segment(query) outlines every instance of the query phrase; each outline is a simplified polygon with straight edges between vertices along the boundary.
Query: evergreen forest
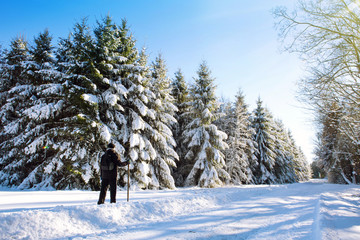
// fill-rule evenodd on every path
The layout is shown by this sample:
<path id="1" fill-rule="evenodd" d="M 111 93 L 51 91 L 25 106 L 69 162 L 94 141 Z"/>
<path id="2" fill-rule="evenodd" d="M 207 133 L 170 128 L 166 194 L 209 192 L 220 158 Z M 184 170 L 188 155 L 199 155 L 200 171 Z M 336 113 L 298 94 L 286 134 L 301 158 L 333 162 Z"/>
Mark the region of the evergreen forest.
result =
<path id="1" fill-rule="evenodd" d="M 245 94 L 239 89 L 234 101 L 221 101 L 215 94 L 215 80 L 206 61 L 200 63 L 191 83 L 188 82 L 180 69 L 170 78 L 165 60 L 160 54 L 150 62 L 145 48 L 139 49 L 125 19 L 119 25 L 108 16 L 98 21 L 94 28 L 90 28 L 85 19 L 75 24 L 69 36 L 61 39 L 55 44 L 48 30 L 41 31 L 30 43 L 20 36 L 12 40 L 10 46 L 0 48 L 0 185 L 22 189 L 79 189 L 100 190 L 99 160 L 109 142 L 113 143 L 123 161 L 130 160 L 130 184 L 133 189 L 173 189 L 179 186 L 195 186 L 211 188 L 229 184 L 274 184 L 293 183 L 309 179 L 311 174 L 310 167 L 301 149 L 297 146 L 291 133 L 280 120 L 275 118 L 259 97 L 254 110 L 250 110 L 245 101 Z M 127 169 L 119 167 L 118 186 L 125 187 L 128 181 Z M 337 131 L 325 116 L 321 120 L 324 126 Z M 341 113 L 335 110 L 331 119 L 341 118 Z M 341 106 L 332 104 L 326 107 L 337 109 Z"/>

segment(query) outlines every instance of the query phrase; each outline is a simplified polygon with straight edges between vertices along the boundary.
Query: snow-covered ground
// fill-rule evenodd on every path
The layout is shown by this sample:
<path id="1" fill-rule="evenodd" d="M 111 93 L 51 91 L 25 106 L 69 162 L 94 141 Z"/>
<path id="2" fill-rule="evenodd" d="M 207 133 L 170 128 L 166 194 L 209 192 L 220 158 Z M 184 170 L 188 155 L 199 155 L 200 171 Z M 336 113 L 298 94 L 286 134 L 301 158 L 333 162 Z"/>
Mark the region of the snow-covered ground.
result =
<path id="1" fill-rule="evenodd" d="M 313 180 L 309 182 L 286 185 L 273 185 L 225 187 L 213 189 L 181 188 L 174 191 L 130 191 L 130 202 L 126 202 L 126 191 L 118 191 L 116 204 L 108 203 L 109 195 L 106 204 L 100 206 L 96 204 L 99 192 L 81 191 L 14 191 L 7 189 L 0 189 L 0 239 L 136 239 L 263 239 L 307 239 L 360 239 L 360 186 L 354 185 L 342 185 L 328 184 L 323 181 Z"/>

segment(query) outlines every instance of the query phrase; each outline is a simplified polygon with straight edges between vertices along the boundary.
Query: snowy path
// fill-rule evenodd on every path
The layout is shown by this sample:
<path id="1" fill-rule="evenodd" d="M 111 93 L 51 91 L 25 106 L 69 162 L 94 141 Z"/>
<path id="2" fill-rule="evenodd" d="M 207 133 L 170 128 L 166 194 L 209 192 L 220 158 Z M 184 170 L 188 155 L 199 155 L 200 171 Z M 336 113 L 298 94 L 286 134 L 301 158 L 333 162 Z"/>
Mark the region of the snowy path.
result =
<path id="1" fill-rule="evenodd" d="M 179 189 L 175 191 L 140 191 L 131 193 L 131 200 L 128 204 L 125 200 L 126 192 L 118 192 L 118 204 L 96 205 L 98 192 L 75 191 L 51 191 L 47 192 L 15 191 L 0 191 L 0 239 L 145 239 L 270 239 L 335 239 L 360 239 L 360 186 L 338 185 L 328 184 L 314 180 L 310 182 L 287 185 L 227 187 L 215 189 Z"/>

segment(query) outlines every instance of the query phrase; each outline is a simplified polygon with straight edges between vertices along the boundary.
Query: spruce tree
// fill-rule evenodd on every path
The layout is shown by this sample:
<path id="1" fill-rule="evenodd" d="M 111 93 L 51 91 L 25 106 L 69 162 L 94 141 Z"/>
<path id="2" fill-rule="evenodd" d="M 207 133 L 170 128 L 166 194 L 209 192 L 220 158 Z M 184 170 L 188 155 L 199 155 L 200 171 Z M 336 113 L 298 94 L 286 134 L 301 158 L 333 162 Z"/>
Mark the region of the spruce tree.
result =
<path id="1" fill-rule="evenodd" d="M 99 71 L 104 82 L 111 86 L 102 94 L 106 98 L 107 105 L 103 109 L 105 113 L 102 115 L 112 139 L 119 143 L 118 149 L 121 153 L 122 158 L 131 160 L 130 169 L 130 181 L 133 188 L 149 189 L 154 188 L 168 188 L 172 186 L 167 183 L 167 180 L 158 178 L 158 173 L 163 174 L 160 168 L 165 166 L 155 166 L 155 160 L 159 155 L 159 151 L 154 144 L 153 138 L 158 139 L 158 132 L 154 124 L 157 114 L 155 108 L 156 95 L 150 88 L 150 77 L 149 70 L 146 63 L 146 55 L 144 50 L 140 56 L 135 46 L 135 41 L 128 29 L 126 20 L 123 20 L 121 26 L 112 23 L 111 19 L 107 16 L 102 25 L 102 30 L 99 28 L 95 34 L 99 39 L 105 35 L 110 35 L 103 41 L 109 43 L 97 49 L 104 49 L 108 51 L 105 55 L 105 59 L 97 61 L 96 65 L 101 65 L 104 67 L 99 67 Z M 121 186 L 125 186 L 128 178 L 126 169 L 121 168 L 119 172 L 120 177 L 119 181 Z M 111 34 L 106 33 L 109 30 Z"/>
<path id="2" fill-rule="evenodd" d="M 171 173 L 170 167 L 176 167 L 176 161 L 178 160 L 178 156 L 174 149 L 176 145 L 172 132 L 172 128 L 176 121 L 174 115 L 177 110 L 176 106 L 173 104 L 174 100 L 171 94 L 170 80 L 167 76 L 167 71 L 165 61 L 160 54 L 151 65 L 151 69 L 152 77 L 150 83 L 151 89 L 155 97 L 151 103 L 152 107 L 155 111 L 155 119 L 149 119 L 149 123 L 153 126 L 154 132 L 151 136 L 151 142 L 156 152 L 156 158 L 151 163 L 152 169 L 160 185 L 155 187 L 175 189 L 175 183 Z"/>
<path id="3" fill-rule="evenodd" d="M 57 188 L 81 188 L 85 187 L 95 189 L 99 188 L 98 162 L 101 153 L 104 146 L 110 138 L 110 134 L 107 128 L 100 123 L 99 116 L 98 80 L 94 62 L 93 52 L 95 44 L 85 18 L 80 22 L 75 24 L 72 32 L 67 39 L 61 39 L 60 46 L 57 53 L 59 69 L 64 73 L 63 81 L 66 102 L 67 106 L 66 111 L 66 118 L 62 119 L 61 129 L 57 135 L 58 142 L 55 146 L 58 155 L 63 167 L 59 170 L 59 174 L 57 180 Z"/>
<path id="4" fill-rule="evenodd" d="M 276 177 L 276 183 L 292 183 L 297 181 L 293 160 L 294 160 L 294 156 L 293 156 L 288 133 L 285 129 L 283 123 L 279 120 L 275 120 L 273 125 L 274 129 L 274 133 L 276 134 L 275 146 L 275 150 L 276 158 L 274 169 L 274 173 Z"/>
<path id="5" fill-rule="evenodd" d="M 173 79 L 171 84 L 172 90 L 172 95 L 174 98 L 174 104 L 178 110 L 175 114 L 176 123 L 173 127 L 173 131 L 176 144 L 176 151 L 179 157 L 179 161 L 177 164 L 177 168 L 174 168 L 173 173 L 176 185 L 178 186 L 182 186 L 188 174 L 191 170 L 193 163 L 188 161 L 185 157 L 187 147 L 183 144 L 184 140 L 183 133 L 186 127 L 189 122 L 189 115 L 188 117 L 190 99 L 188 87 L 182 72 L 180 69 L 175 73 L 175 78 Z"/>
<path id="6" fill-rule="evenodd" d="M 50 35 L 48 30 L 46 29 L 44 32 L 39 34 L 37 38 L 34 39 L 35 46 L 30 49 L 30 53 L 32 57 L 33 62 L 39 64 L 36 67 L 39 69 L 43 69 L 47 67 L 49 67 L 49 68 L 54 64 L 55 60 L 53 55 L 52 55 L 54 48 L 52 45 L 52 38 Z"/>
<path id="7" fill-rule="evenodd" d="M 223 184 L 221 179 L 225 179 L 229 177 L 224 169 L 225 165 L 224 155 L 221 151 L 226 149 L 228 146 L 224 141 L 227 137 L 225 133 L 217 129 L 217 127 L 212 123 L 220 117 L 216 112 L 219 106 L 215 94 L 214 80 L 211 76 L 211 72 L 204 61 L 200 66 L 198 72 L 198 78 L 195 79 L 195 83 L 191 89 L 191 93 L 192 100 L 189 115 L 191 117 L 191 121 L 186 127 L 184 134 L 184 143 L 189 149 L 185 157 L 194 164 L 192 169 L 186 179 L 185 184 L 187 186 L 197 185 L 201 187 L 215 187 Z"/>
<path id="8" fill-rule="evenodd" d="M 140 66 L 146 67 L 148 59 L 148 56 L 146 52 L 146 47 L 143 47 L 140 52 L 139 58 L 137 62 Z"/>
<path id="9" fill-rule="evenodd" d="M 34 39 L 35 45 L 31 48 L 29 57 L 21 62 L 24 69 L 23 75 L 27 78 L 26 84 L 18 85 L 25 82 L 20 81 L 17 86 L 8 91 L 10 98 L 19 104 L 17 117 L 7 124 L 2 134 L 9 136 L 8 143 L 11 143 L 11 147 L 3 157 L 2 162 L 6 165 L 1 172 L 2 176 L 0 180 L 4 185 L 17 186 L 20 188 L 41 188 L 54 186 L 53 177 L 54 177 L 52 157 L 54 153 L 53 149 L 49 149 L 47 143 L 53 143 L 53 136 L 57 133 L 56 122 L 58 122 L 65 104 L 62 93 L 63 89 L 59 82 L 61 75 L 55 68 L 52 52 L 51 38 L 47 30 Z M 16 97 L 20 95 L 22 99 Z M 7 142 L 3 142 L 5 147 Z M 7 161 L 12 158 L 11 162 Z"/>
<path id="10" fill-rule="evenodd" d="M 123 140 L 120 134 L 121 128 L 127 123 L 124 114 L 124 110 L 122 101 L 126 98 L 127 90 L 121 80 L 123 64 L 127 61 L 127 58 L 120 53 L 121 44 L 120 31 L 119 27 L 115 24 L 109 15 L 100 22 L 97 22 L 97 26 L 94 30 L 95 42 L 93 57 L 95 70 L 93 76 L 94 81 L 97 83 L 96 96 L 99 105 L 98 118 L 101 128 L 108 132 L 108 138 L 104 139 L 106 143 L 111 142 L 114 144 L 117 151 L 122 156 L 125 150 L 123 147 Z"/>
<path id="11" fill-rule="evenodd" d="M 303 152 L 300 147 L 297 146 L 293 137 L 292 136 L 290 130 L 288 133 L 289 144 L 291 149 L 292 161 L 293 171 L 295 172 L 296 178 L 295 178 L 297 182 L 302 181 L 306 181 L 310 179 L 311 175 L 311 168 L 309 163 L 308 163 L 304 153 Z"/>
<path id="12" fill-rule="evenodd" d="M 156 111 L 150 107 L 151 100 L 155 98 L 155 94 L 149 89 L 149 81 L 146 77 L 147 73 L 147 68 L 134 63 L 126 66 L 127 75 L 122 78 L 123 84 L 128 89 L 127 96 L 123 103 L 126 120 L 126 125 L 123 126 L 120 132 L 123 144 L 126 150 L 125 157 L 131 160 L 130 171 L 130 176 L 131 186 L 143 189 L 157 188 L 159 184 L 152 168 L 152 162 L 157 156 L 156 150 L 152 144 L 151 139 L 156 133 L 150 121 L 154 121 L 156 117 Z M 120 171 L 121 181 L 124 185 L 127 181 L 127 172 L 123 170 L 124 171 Z"/>
<path id="13" fill-rule="evenodd" d="M 253 171 L 256 168 L 257 164 L 255 153 L 256 149 L 256 142 L 253 141 L 254 130 L 251 125 L 250 116 L 245 103 L 243 94 L 240 89 L 235 97 L 235 102 L 232 104 L 229 103 L 225 110 L 225 116 L 220 119 L 222 123 L 220 124 L 221 128 L 228 136 L 226 142 L 229 146 L 229 149 L 225 150 L 226 164 L 226 168 L 231 178 L 231 183 L 236 184 L 248 184 L 254 182 Z"/>
<path id="14" fill-rule="evenodd" d="M 21 148 L 14 146 L 15 144 L 17 134 L 22 130 L 19 123 L 21 116 L 22 106 L 26 103 L 27 97 L 29 94 L 28 78 L 26 74 L 26 70 L 24 66 L 24 62 L 29 60 L 28 43 L 23 38 L 19 37 L 11 41 L 9 51 L 5 54 L 2 66 L 1 83 L 1 98 L 0 119 L 1 117 L 0 132 L 0 181 L 2 185 L 8 185 L 19 184 L 21 177 L 16 172 L 19 168 L 16 156 L 21 154 Z"/>
<path id="15" fill-rule="evenodd" d="M 264 105 L 260 98 L 257 101 L 257 107 L 254 111 L 253 122 L 253 127 L 255 130 L 254 140 L 256 141 L 258 150 L 256 154 L 258 163 L 258 167 L 255 173 L 256 183 L 261 184 L 270 184 L 276 181 L 274 174 L 275 158 L 276 156 L 273 150 L 275 138 L 271 133 L 270 122 L 271 121 L 269 113 L 262 105 Z"/>
<path id="16" fill-rule="evenodd" d="M 10 42 L 10 52 L 9 50 L 5 57 L 6 61 L 5 67 L 4 69 L 7 75 L 5 83 L 6 88 L 9 89 L 16 85 L 20 85 L 29 83 L 26 74 L 26 69 L 25 64 L 29 59 L 29 50 L 28 43 L 23 37 L 19 37 Z"/>
<path id="17" fill-rule="evenodd" d="M 122 19 L 122 22 L 120 27 L 119 28 L 119 33 L 120 33 L 119 37 L 121 42 L 120 46 L 118 50 L 121 55 L 122 56 L 126 57 L 126 59 L 125 63 L 128 64 L 132 64 L 136 62 L 140 64 L 141 65 L 139 62 L 139 55 L 138 51 L 135 46 L 136 41 L 135 40 L 133 36 L 128 27 L 126 19 Z"/>

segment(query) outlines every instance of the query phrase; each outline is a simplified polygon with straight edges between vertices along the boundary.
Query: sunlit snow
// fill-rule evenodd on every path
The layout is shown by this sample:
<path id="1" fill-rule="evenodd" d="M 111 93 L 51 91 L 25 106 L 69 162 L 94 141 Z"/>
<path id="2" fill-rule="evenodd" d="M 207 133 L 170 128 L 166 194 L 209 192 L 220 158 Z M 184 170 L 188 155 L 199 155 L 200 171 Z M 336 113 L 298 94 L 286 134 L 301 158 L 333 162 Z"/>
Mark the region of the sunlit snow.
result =
<path id="1" fill-rule="evenodd" d="M 360 233 L 360 208 L 359 204 L 360 196 L 360 185 L 344 185 L 328 184 L 320 180 L 313 180 L 309 182 L 286 185 L 252 185 L 216 188 L 217 189 L 182 188 L 172 191 L 130 191 L 130 202 L 126 202 L 126 191 L 118 191 L 116 204 L 110 204 L 108 197 L 105 204 L 100 206 L 96 204 L 99 192 L 83 191 L 19 191 L 4 189 L 0 192 L 0 239 L 145 239 L 210 239 L 214 240 L 227 239 L 270 239 L 278 240 L 301 239 L 305 240 L 314 239 L 327 239 L 332 240 L 343 239 L 352 240 L 359 239 Z"/>

